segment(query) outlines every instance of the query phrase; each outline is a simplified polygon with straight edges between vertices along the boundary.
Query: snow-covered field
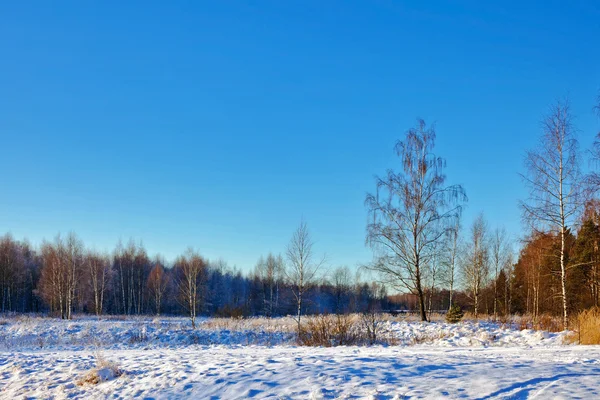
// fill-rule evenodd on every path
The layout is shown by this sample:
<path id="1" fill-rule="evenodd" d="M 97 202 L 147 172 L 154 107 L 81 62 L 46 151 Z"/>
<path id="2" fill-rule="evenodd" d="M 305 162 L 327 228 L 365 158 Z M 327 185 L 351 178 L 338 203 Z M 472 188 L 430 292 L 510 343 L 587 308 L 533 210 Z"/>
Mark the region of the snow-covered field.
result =
<path id="1" fill-rule="evenodd" d="M 466 322 L 457 324 L 387 321 L 381 334 L 398 344 L 391 346 L 357 346 L 321 348 L 295 346 L 292 321 L 288 319 L 202 320 L 198 329 L 192 331 L 187 320 L 179 318 L 116 320 L 100 320 L 89 318 L 66 321 L 41 318 L 0 318 L 0 398 L 122 398 L 165 399 L 169 398 L 220 399 L 247 398 L 460 398 L 473 399 L 496 398 L 600 398 L 600 346 L 563 345 L 564 334 L 506 329 L 494 324 Z M 99 368 L 100 384 L 85 383 L 87 374 Z"/>

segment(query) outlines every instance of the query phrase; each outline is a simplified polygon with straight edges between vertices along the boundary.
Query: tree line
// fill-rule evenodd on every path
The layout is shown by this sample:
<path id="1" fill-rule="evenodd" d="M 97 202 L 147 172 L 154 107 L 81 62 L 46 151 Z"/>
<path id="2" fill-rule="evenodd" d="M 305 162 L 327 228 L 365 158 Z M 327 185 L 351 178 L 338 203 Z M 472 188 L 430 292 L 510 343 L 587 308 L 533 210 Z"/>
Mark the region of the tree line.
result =
<path id="1" fill-rule="evenodd" d="M 190 248 L 169 265 L 159 257 L 150 258 L 143 245 L 132 240 L 125 244 L 119 242 L 111 254 L 105 254 L 87 248 L 74 232 L 65 237 L 58 235 L 51 241 L 45 241 L 36 249 L 26 241 L 20 241 L 7 234 L 0 238 L 0 312 L 25 313 L 29 312 L 48 313 L 64 319 L 71 319 L 74 313 L 136 315 L 151 314 L 188 315 L 195 326 L 196 315 L 232 317 L 295 315 L 299 323 L 301 314 L 362 312 L 372 308 L 388 309 L 386 288 L 381 284 L 364 282 L 347 267 L 339 267 L 329 273 L 322 268 L 323 261 L 313 262 L 312 243 L 307 225 L 303 222 L 295 233 L 286 252 L 287 256 L 269 254 L 259 259 L 253 271 L 245 273 L 222 260 L 208 261 L 197 251 Z"/>

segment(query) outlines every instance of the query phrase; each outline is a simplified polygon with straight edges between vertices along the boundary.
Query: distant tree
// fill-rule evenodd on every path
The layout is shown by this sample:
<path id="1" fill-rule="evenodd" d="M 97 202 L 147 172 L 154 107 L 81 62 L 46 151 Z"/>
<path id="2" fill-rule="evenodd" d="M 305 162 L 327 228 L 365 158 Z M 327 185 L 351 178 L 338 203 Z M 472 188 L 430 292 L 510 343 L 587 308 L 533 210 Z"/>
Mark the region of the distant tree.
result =
<path id="1" fill-rule="evenodd" d="M 571 283 L 571 297 L 579 300 L 578 305 L 582 308 L 593 306 L 598 307 L 600 305 L 600 226 L 598 223 L 598 214 L 595 208 L 595 202 L 588 202 L 586 206 L 574 246 L 571 252 L 572 264 L 578 266 L 572 270 L 575 277 Z"/>
<path id="2" fill-rule="evenodd" d="M 279 282 L 283 273 L 284 264 L 282 256 L 276 256 L 270 253 L 266 258 L 261 257 L 255 268 L 255 273 L 257 277 L 261 282 L 263 286 L 263 293 L 262 310 L 267 317 L 271 318 L 278 308 L 279 288 Z"/>
<path id="3" fill-rule="evenodd" d="M 589 185 L 589 189 L 593 192 L 598 192 L 600 189 L 600 174 L 598 171 L 598 167 L 600 167 L 600 132 L 598 132 L 595 140 L 592 147 L 592 160 L 595 164 L 595 168 L 587 175 L 586 179 Z M 600 120 L 600 90 L 597 99 L 597 105 L 593 108 Z"/>
<path id="4" fill-rule="evenodd" d="M 339 314 L 345 312 L 349 305 L 348 296 L 350 294 L 352 283 L 352 278 L 350 270 L 347 266 L 342 266 L 337 268 L 333 271 L 332 278 L 334 301 L 334 311 Z"/>
<path id="5" fill-rule="evenodd" d="M 43 269 L 42 269 L 39 287 L 43 297 L 50 306 L 52 311 L 58 311 L 62 319 L 71 319 L 75 303 L 76 293 L 83 269 L 83 244 L 74 233 L 70 233 L 64 241 L 59 234 L 55 239 L 54 243 L 45 242 L 42 246 Z"/>
<path id="6" fill-rule="evenodd" d="M 533 231 L 529 237 L 524 241 L 517 264 L 515 265 L 511 284 L 514 288 L 515 294 L 514 299 L 516 302 L 516 311 L 524 313 L 529 313 L 533 315 L 534 320 L 536 320 L 544 306 L 554 293 L 552 286 L 552 281 L 548 279 L 552 276 L 553 264 L 553 250 L 556 246 L 557 239 L 555 235 L 547 233 Z"/>
<path id="7" fill-rule="evenodd" d="M 205 281 L 207 265 L 205 261 L 197 252 L 190 248 L 185 255 L 178 258 L 175 264 L 179 272 L 179 287 L 182 304 L 189 314 L 193 330 L 196 326 L 196 317 L 200 306 L 203 287 Z"/>
<path id="8" fill-rule="evenodd" d="M 293 234 L 286 251 L 288 263 L 285 273 L 290 284 L 296 305 L 296 318 L 298 333 L 301 329 L 301 318 L 305 299 L 304 297 L 307 290 L 314 281 L 318 272 L 325 262 L 325 257 L 318 261 L 314 261 L 313 246 L 314 245 L 306 223 L 303 219 L 298 228 Z"/>
<path id="9" fill-rule="evenodd" d="M 438 283 L 441 270 L 443 247 L 443 241 L 441 240 L 432 247 L 432 255 L 426 265 L 426 279 L 429 284 L 428 290 L 427 309 L 428 314 L 431 315 L 433 308 L 433 298 L 436 288 L 436 284 Z"/>
<path id="10" fill-rule="evenodd" d="M 514 268 L 514 264 L 513 253 L 509 252 L 507 257 L 505 261 L 505 264 L 503 269 L 505 278 L 504 287 L 504 292 L 505 304 L 504 302 L 505 309 L 504 311 L 505 315 L 510 315 L 512 312 L 512 307 L 513 285 L 512 287 Z"/>
<path id="11" fill-rule="evenodd" d="M 480 302 L 480 295 L 486 284 L 489 276 L 489 248 L 488 227 L 482 213 L 473 222 L 471 229 L 470 241 L 466 245 L 462 262 L 462 267 L 464 279 L 467 290 L 467 294 L 473 302 L 474 312 L 474 317 L 478 318 Z"/>
<path id="12" fill-rule="evenodd" d="M 210 301 L 211 306 L 213 311 L 219 315 L 223 313 L 225 308 L 227 308 L 231 306 L 233 295 L 233 290 L 231 282 L 231 274 L 229 270 L 229 267 L 224 259 L 220 259 L 215 262 L 211 263 L 211 267 L 209 272 L 210 288 L 210 293 L 207 297 Z"/>
<path id="13" fill-rule="evenodd" d="M 509 252 L 508 241 L 506 231 L 504 228 L 496 228 L 491 237 L 490 247 L 491 253 L 491 262 L 494 274 L 493 279 L 493 289 L 494 293 L 493 304 L 493 311 L 494 321 L 496 321 L 498 317 L 498 297 L 499 299 L 498 285 L 500 273 L 505 268 Z"/>
<path id="14" fill-rule="evenodd" d="M 370 214 L 370 221 L 367 226 L 367 242 L 377 253 L 377 258 L 370 268 L 382 274 L 390 284 L 406 288 L 418 297 L 421 320 L 427 321 L 425 306 L 423 274 L 425 266 L 431 261 L 435 246 L 442 239 L 461 211 L 461 203 L 467 200 L 463 188 L 459 185 L 445 186 L 446 177 L 443 172 L 445 161 L 433 153 L 436 135 L 434 128 L 427 128 L 424 121 L 419 120 L 418 125 L 407 132 L 404 141 L 398 141 L 395 149 L 402 162 L 402 171 L 397 173 L 390 169 L 385 178 L 377 178 L 377 191 L 375 195 L 368 194 L 365 202 Z"/>
<path id="15" fill-rule="evenodd" d="M 46 241 L 42 242 L 41 250 L 43 265 L 37 287 L 37 291 L 50 308 L 51 313 L 58 312 L 61 318 L 65 319 L 65 302 L 63 285 L 65 285 L 65 271 L 62 254 L 63 250 L 62 240 L 57 235 L 54 244 Z"/>
<path id="16" fill-rule="evenodd" d="M 76 294 L 83 270 L 83 243 L 74 233 L 70 233 L 67 237 L 65 243 L 65 252 L 67 268 L 67 278 L 66 282 L 67 300 L 66 319 L 72 319 L 72 315 L 75 305 Z"/>
<path id="17" fill-rule="evenodd" d="M 560 261 L 560 273 L 563 322 L 563 329 L 568 329 L 569 303 L 567 293 L 568 265 L 566 245 L 570 227 L 574 224 L 584 202 L 584 182 L 580 172 L 578 154 L 578 143 L 576 139 L 568 103 L 556 103 L 544 120 L 543 125 L 543 132 L 538 149 L 528 152 L 525 160 L 527 172 L 522 176 L 530 192 L 529 198 L 521 204 L 525 220 L 535 229 L 539 231 L 548 231 L 558 235 L 560 242 L 557 255 Z"/>
<path id="18" fill-rule="evenodd" d="M 13 302 L 18 276 L 23 269 L 18 245 L 17 243 L 10 234 L 7 234 L 0 239 L 0 302 L 1 306 L 0 311 L 4 312 L 13 310 Z"/>
<path id="19" fill-rule="evenodd" d="M 150 272 L 147 283 L 150 295 L 152 297 L 154 304 L 157 317 L 160 316 L 162 300 L 165 292 L 168 286 L 169 280 L 168 276 L 165 273 L 164 267 L 162 266 L 160 261 L 157 260 L 154 266 Z"/>
<path id="20" fill-rule="evenodd" d="M 95 314 L 100 316 L 103 312 L 104 298 L 107 288 L 107 286 L 110 281 L 111 270 L 110 261 L 107 256 L 104 256 L 94 252 L 86 252 L 84 263 L 87 267 L 91 287 L 93 295 L 93 302 Z"/>
<path id="21" fill-rule="evenodd" d="M 453 297 L 455 289 L 455 285 L 460 243 L 460 218 L 456 218 L 454 225 L 447 230 L 444 242 L 444 250 L 442 253 L 444 257 L 444 261 L 443 262 L 445 279 L 448 285 L 449 293 L 449 310 L 453 304 Z"/>

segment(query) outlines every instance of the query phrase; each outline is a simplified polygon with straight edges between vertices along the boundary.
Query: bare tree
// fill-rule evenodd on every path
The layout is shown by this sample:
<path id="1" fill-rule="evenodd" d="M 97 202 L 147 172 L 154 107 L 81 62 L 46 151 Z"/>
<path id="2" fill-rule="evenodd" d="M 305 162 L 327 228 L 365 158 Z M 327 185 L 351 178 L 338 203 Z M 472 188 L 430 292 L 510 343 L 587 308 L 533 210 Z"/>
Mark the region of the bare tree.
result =
<path id="1" fill-rule="evenodd" d="M 349 299 L 345 298 L 349 294 L 352 284 L 352 278 L 350 270 L 347 266 L 340 266 L 334 270 L 332 276 L 332 280 L 334 296 L 335 312 L 339 314 L 345 312 L 349 304 Z"/>
<path id="2" fill-rule="evenodd" d="M 596 192 L 600 190 L 600 173 L 595 170 L 590 172 L 586 178 L 589 184 L 589 189 L 591 189 L 591 192 Z M 597 170 L 600 165 L 600 132 L 598 132 L 591 151 L 592 155 L 592 161 Z M 597 99 L 597 105 L 593 108 L 599 119 L 600 117 L 600 90 Z"/>
<path id="3" fill-rule="evenodd" d="M 406 134 L 405 140 L 397 142 L 395 149 L 402 162 L 402 172 L 397 173 L 390 169 L 385 178 L 377 178 L 377 191 L 375 195 L 368 194 L 365 203 L 369 210 L 370 220 L 367 226 L 367 243 L 376 251 L 376 260 L 369 268 L 378 272 L 393 286 L 405 288 L 418 297 L 421 319 L 427 321 L 424 295 L 423 268 L 430 262 L 434 247 L 443 237 L 454 219 L 460 214 L 462 202 L 466 201 L 466 194 L 460 185 L 445 186 L 446 177 L 443 172 L 445 161 L 433 153 L 436 135 L 433 127 L 427 128 L 424 121 L 419 120 L 417 127 L 409 130 Z"/>
<path id="4" fill-rule="evenodd" d="M 448 229 L 445 241 L 445 248 L 443 253 L 445 257 L 444 264 L 444 269 L 445 277 L 449 290 L 449 309 L 453 306 L 453 298 L 455 289 L 456 275 L 459 251 L 460 239 L 460 218 L 456 218 L 453 226 Z"/>
<path id="5" fill-rule="evenodd" d="M 493 233 L 490 244 L 491 252 L 491 261 L 494 272 L 493 283 L 494 296 L 493 303 L 493 309 L 494 321 L 496 321 L 498 316 L 498 278 L 500 273 L 505 267 L 507 258 L 509 255 L 509 251 L 506 230 L 503 228 L 496 228 Z"/>
<path id="6" fill-rule="evenodd" d="M 286 276 L 291 285 L 293 295 L 296 301 L 297 312 L 296 317 L 298 332 L 301 330 L 301 318 L 304 302 L 304 296 L 307 289 L 313 282 L 319 270 L 325 262 L 325 257 L 315 263 L 313 251 L 313 242 L 306 223 L 303 219 L 299 226 L 292 236 L 287 248 L 286 253 L 289 262 L 285 271 Z"/>
<path id="7" fill-rule="evenodd" d="M 504 269 L 506 278 L 505 285 L 504 283 L 505 293 L 504 297 L 505 299 L 505 315 L 510 315 L 512 311 L 512 307 L 513 287 L 512 283 L 513 281 L 512 277 L 514 269 L 514 264 L 513 255 L 512 251 L 509 251 L 505 261 Z"/>
<path id="8" fill-rule="evenodd" d="M 76 293 L 80 282 L 83 269 L 83 244 L 74 233 L 70 233 L 64 241 L 58 234 L 53 244 L 45 242 L 42 246 L 43 267 L 42 270 L 42 283 L 40 287 L 42 295 L 51 305 L 52 311 L 59 311 L 60 315 L 62 319 L 71 319 L 75 304 Z"/>
<path id="9" fill-rule="evenodd" d="M 65 244 L 65 252 L 67 269 L 66 282 L 67 298 L 66 319 L 72 319 L 72 313 L 75 307 L 76 292 L 78 289 L 83 269 L 83 244 L 72 231 L 67 237 Z"/>
<path id="10" fill-rule="evenodd" d="M 166 290 L 169 280 L 166 274 L 161 262 L 157 260 L 149 275 L 147 283 L 148 288 L 151 296 L 152 296 L 157 316 L 160 316 L 161 307 L 163 296 Z"/>
<path id="11" fill-rule="evenodd" d="M 12 309 L 11 299 L 15 290 L 15 276 L 20 269 L 19 262 L 19 253 L 17 243 L 15 242 L 10 234 L 7 234 L 0 239 L 0 312 L 5 312 Z"/>
<path id="12" fill-rule="evenodd" d="M 432 248 L 432 255 L 429 260 L 426 266 L 426 279 L 429 283 L 427 305 L 427 313 L 431 316 L 433 304 L 433 298 L 434 294 L 441 270 L 441 256 L 442 250 L 441 248 L 443 243 L 440 242 L 435 244 Z"/>
<path id="13" fill-rule="evenodd" d="M 566 242 L 570 227 L 574 224 L 584 202 L 584 182 L 581 176 L 577 151 L 578 147 L 568 103 L 559 102 L 551 110 L 549 114 L 543 121 L 543 132 L 538 150 L 528 151 L 525 162 L 528 174 L 522 176 L 529 189 L 529 198 L 521 203 L 524 219 L 537 231 L 549 231 L 559 236 L 560 240 L 560 247 L 558 256 L 560 260 L 561 295 L 563 310 L 563 328 L 568 329 L 569 302 L 567 296 L 567 275 L 568 271 Z"/>
<path id="14" fill-rule="evenodd" d="M 88 252 L 85 257 L 85 263 L 87 267 L 94 300 L 94 308 L 96 315 L 101 315 L 103 311 L 104 297 L 110 276 L 110 260 L 105 256 L 92 252 Z"/>
<path id="15" fill-rule="evenodd" d="M 256 266 L 255 272 L 264 284 L 264 300 L 263 298 L 264 313 L 268 318 L 272 317 L 278 306 L 279 290 L 279 283 L 284 268 L 282 255 L 275 256 L 271 253 L 269 253 L 265 260 L 262 256 Z"/>
<path id="16" fill-rule="evenodd" d="M 488 230 L 487 225 L 482 213 L 475 220 L 471 228 L 471 233 L 470 240 L 466 245 L 462 262 L 462 269 L 468 296 L 472 299 L 474 308 L 474 317 L 478 318 L 480 294 L 486 284 L 489 276 L 489 253 Z"/>
<path id="17" fill-rule="evenodd" d="M 193 330 L 196 326 L 196 318 L 201 300 L 203 285 L 206 273 L 206 268 L 207 264 L 204 260 L 197 252 L 190 248 L 184 256 L 180 256 L 176 262 L 176 267 L 179 271 L 180 275 L 179 282 L 179 288 L 182 302 L 189 314 Z"/>
<path id="18" fill-rule="evenodd" d="M 62 319 L 66 319 L 66 313 L 65 309 L 66 301 L 65 297 L 66 275 L 66 269 L 64 263 L 64 245 L 60 236 L 56 236 L 54 243 L 44 241 L 41 248 L 43 266 L 42 267 L 40 280 L 38 284 L 38 290 L 43 298 L 50 306 L 51 313 L 58 313 Z"/>

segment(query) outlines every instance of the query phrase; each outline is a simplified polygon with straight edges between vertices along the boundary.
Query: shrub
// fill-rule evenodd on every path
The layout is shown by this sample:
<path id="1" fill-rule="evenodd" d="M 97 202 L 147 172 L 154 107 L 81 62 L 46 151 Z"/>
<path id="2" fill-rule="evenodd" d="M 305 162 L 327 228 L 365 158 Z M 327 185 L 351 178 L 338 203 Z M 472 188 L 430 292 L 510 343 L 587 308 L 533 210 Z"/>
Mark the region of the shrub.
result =
<path id="1" fill-rule="evenodd" d="M 552 332 L 559 332 L 563 331 L 564 327 L 563 326 L 563 322 L 561 318 L 553 316 L 547 314 L 543 314 L 539 316 L 537 321 L 534 327 L 534 329 L 538 330 L 542 330 Z"/>
<path id="2" fill-rule="evenodd" d="M 370 311 L 365 313 L 361 314 L 361 323 L 363 330 L 366 335 L 369 344 L 374 345 L 380 338 L 380 332 L 382 329 L 383 320 L 380 314 L 373 311 Z"/>
<path id="3" fill-rule="evenodd" d="M 464 315 L 462 310 L 460 306 L 456 305 L 453 305 L 449 310 L 446 315 L 446 321 L 449 323 L 456 323 L 462 320 L 462 319 Z"/>
<path id="4" fill-rule="evenodd" d="M 146 342 L 148 341 L 148 337 L 145 328 L 138 328 L 131 331 L 130 330 L 130 335 L 128 340 L 129 344 L 142 343 Z"/>
<path id="5" fill-rule="evenodd" d="M 225 306 L 223 307 L 218 309 L 216 313 L 217 318 L 218 317 L 225 318 L 233 318 L 240 319 L 244 317 L 246 313 L 245 313 L 243 308 L 241 307 L 235 307 Z"/>
<path id="6" fill-rule="evenodd" d="M 323 346 L 328 347 L 342 345 L 350 345 L 359 343 L 360 336 L 355 322 L 352 316 L 346 315 L 318 315 L 307 320 L 307 322 L 302 326 L 298 336 L 299 343 L 308 346 Z"/>

